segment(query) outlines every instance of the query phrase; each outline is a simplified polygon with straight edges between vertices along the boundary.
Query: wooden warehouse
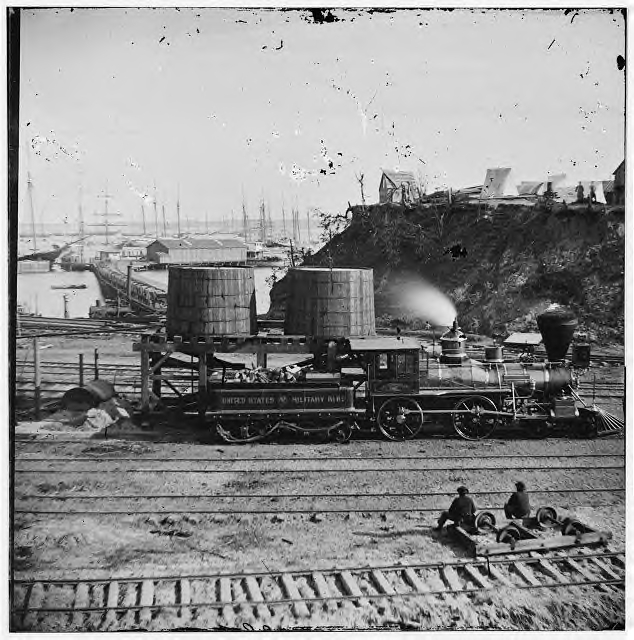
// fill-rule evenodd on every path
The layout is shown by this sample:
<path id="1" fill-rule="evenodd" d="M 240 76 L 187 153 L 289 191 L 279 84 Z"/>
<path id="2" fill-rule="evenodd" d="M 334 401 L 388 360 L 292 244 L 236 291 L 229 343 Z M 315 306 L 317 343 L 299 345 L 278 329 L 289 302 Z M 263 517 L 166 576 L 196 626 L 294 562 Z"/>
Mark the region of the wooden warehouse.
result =
<path id="1" fill-rule="evenodd" d="M 168 239 L 158 239 L 147 246 L 147 259 L 158 264 L 208 264 L 231 263 L 245 263 L 247 258 L 247 246 L 243 241 L 237 238 L 224 238 L 220 239 L 204 238 L 170 238 Z"/>

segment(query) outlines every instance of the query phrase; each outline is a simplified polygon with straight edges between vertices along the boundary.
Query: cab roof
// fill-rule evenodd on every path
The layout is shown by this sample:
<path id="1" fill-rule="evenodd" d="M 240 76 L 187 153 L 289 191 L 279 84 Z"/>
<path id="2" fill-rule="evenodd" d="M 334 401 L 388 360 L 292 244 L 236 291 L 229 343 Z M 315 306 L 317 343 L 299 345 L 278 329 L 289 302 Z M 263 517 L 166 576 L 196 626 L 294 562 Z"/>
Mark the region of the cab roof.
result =
<path id="1" fill-rule="evenodd" d="M 382 336 L 373 337 L 351 338 L 349 340 L 351 351 L 396 351 L 415 350 L 420 351 L 421 346 L 418 340 L 410 337 Z"/>

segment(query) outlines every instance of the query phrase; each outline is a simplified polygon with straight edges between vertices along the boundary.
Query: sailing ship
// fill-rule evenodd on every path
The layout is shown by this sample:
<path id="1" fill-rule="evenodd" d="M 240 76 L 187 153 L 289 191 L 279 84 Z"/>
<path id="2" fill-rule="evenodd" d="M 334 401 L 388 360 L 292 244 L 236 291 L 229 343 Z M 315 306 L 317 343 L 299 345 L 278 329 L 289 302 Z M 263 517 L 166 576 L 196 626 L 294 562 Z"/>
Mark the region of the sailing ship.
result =
<path id="1" fill-rule="evenodd" d="M 52 262 L 62 253 L 57 247 L 52 251 L 37 251 L 37 238 L 34 207 L 33 204 L 33 184 L 30 173 L 31 172 L 27 172 L 27 193 L 29 205 L 32 228 L 33 247 L 34 252 L 30 254 L 19 256 L 17 268 L 18 273 L 41 273 L 50 271 Z"/>

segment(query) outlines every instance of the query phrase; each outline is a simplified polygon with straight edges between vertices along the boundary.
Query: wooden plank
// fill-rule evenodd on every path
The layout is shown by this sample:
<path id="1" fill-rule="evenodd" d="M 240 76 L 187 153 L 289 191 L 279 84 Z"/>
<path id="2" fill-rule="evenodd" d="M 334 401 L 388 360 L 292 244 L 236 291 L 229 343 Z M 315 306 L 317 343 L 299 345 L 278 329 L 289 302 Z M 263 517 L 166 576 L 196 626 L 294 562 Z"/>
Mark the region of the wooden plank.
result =
<path id="1" fill-rule="evenodd" d="M 310 612 L 305 602 L 301 601 L 301 597 L 298 588 L 290 574 L 282 574 L 281 579 L 284 589 L 288 597 L 297 601 L 293 603 L 293 610 L 298 617 L 310 617 Z"/>
<path id="2" fill-rule="evenodd" d="M 383 594 L 392 596 L 396 595 L 396 591 L 389 582 L 383 572 L 377 569 L 370 572 L 372 578 L 376 585 Z"/>
<path id="3" fill-rule="evenodd" d="M 107 610 L 105 617 L 105 626 L 106 628 L 117 622 L 117 615 L 116 608 L 118 604 L 119 594 L 119 583 L 116 581 L 110 581 L 107 588 L 108 593 L 106 602 Z"/>
<path id="4" fill-rule="evenodd" d="M 464 569 L 475 582 L 481 587 L 487 589 L 491 588 L 491 584 L 485 576 L 480 572 L 478 568 L 470 564 L 465 564 Z"/>
<path id="5" fill-rule="evenodd" d="M 144 580 L 141 585 L 140 605 L 143 607 L 140 611 L 139 615 L 141 623 L 145 623 L 146 624 L 150 622 L 152 618 L 152 609 L 150 608 L 154 602 L 154 582 L 151 580 Z"/>
<path id="6" fill-rule="evenodd" d="M 89 585 L 81 582 L 76 585 L 73 608 L 78 609 L 87 608 L 89 605 Z M 80 627 L 83 627 L 84 617 L 84 612 L 78 612 L 73 613 L 72 620 L 73 625 Z"/>
<path id="7" fill-rule="evenodd" d="M 27 591 L 25 598 L 24 607 L 26 610 L 23 617 L 23 624 L 25 629 L 28 630 L 37 623 L 40 614 L 32 610 L 42 607 L 45 595 L 43 584 L 37 582 L 32 585 L 31 589 Z"/>
<path id="8" fill-rule="evenodd" d="M 448 566 L 442 566 L 440 570 L 441 570 L 441 574 L 446 582 L 449 586 L 452 591 L 460 591 L 464 588 L 458 576 L 453 568 Z"/>
<path id="9" fill-rule="evenodd" d="M 593 581 L 597 579 L 596 577 L 578 562 L 574 559 L 570 558 L 566 558 L 564 562 L 580 574 L 587 580 Z"/>
<path id="10" fill-rule="evenodd" d="M 360 588 L 353 576 L 349 571 L 343 571 L 339 573 L 345 593 L 350 596 L 358 596 L 357 604 L 362 607 L 367 607 L 369 603 L 368 599 L 364 597 Z"/>
<path id="11" fill-rule="evenodd" d="M 191 610 L 189 606 L 191 599 L 191 584 L 189 580 L 185 579 L 181 579 L 178 583 L 179 589 L 179 603 L 184 606 L 179 611 L 179 615 L 182 620 L 189 621 L 191 617 Z"/>
<path id="12" fill-rule="evenodd" d="M 332 598 L 333 596 L 323 575 L 319 572 L 313 572 L 312 576 L 316 591 L 319 597 L 328 598 Z M 335 600 L 329 599 L 324 601 L 327 607 L 331 612 L 338 608 Z"/>
<path id="13" fill-rule="evenodd" d="M 257 579 L 253 576 L 246 576 L 245 581 L 245 585 L 248 596 L 251 602 L 256 604 L 256 610 L 259 618 L 261 619 L 270 617 L 270 613 L 267 607 L 263 604 L 265 600 L 259 586 Z"/>
<path id="14" fill-rule="evenodd" d="M 225 605 L 222 610 L 222 614 L 228 624 L 232 624 L 235 618 L 235 613 L 233 607 L 232 592 L 230 579 L 225 577 L 220 577 L 220 601 Z"/>
<path id="15" fill-rule="evenodd" d="M 605 533 L 593 533 L 583 534 L 578 542 L 575 536 L 557 536 L 547 539 L 525 540 L 521 540 L 516 543 L 515 547 L 511 550 L 509 545 L 502 543 L 480 544 L 476 546 L 475 554 L 485 556 L 515 553 L 519 553 L 549 549 L 560 549 L 579 546 L 579 544 L 598 544 L 607 541 Z"/>
<path id="16" fill-rule="evenodd" d="M 506 586 L 510 587 L 514 586 L 512 581 L 501 573 L 501 571 L 495 565 L 491 565 L 487 568 L 493 578 L 501 583 Z"/>
<path id="17" fill-rule="evenodd" d="M 601 558 L 595 557 L 590 559 L 590 561 L 597 565 L 610 579 L 617 580 L 623 580 L 624 576 L 618 574 L 607 564 L 606 560 Z"/>
<path id="18" fill-rule="evenodd" d="M 540 586 L 541 584 L 536 578 L 530 569 L 526 566 L 520 561 L 510 564 L 524 580 L 528 583 L 534 586 Z"/>
<path id="19" fill-rule="evenodd" d="M 621 557 L 617 556 L 612 556 L 611 558 L 614 563 L 618 564 L 621 568 L 626 569 L 626 563 Z"/>
<path id="20" fill-rule="evenodd" d="M 408 567 L 403 569 L 403 574 L 405 579 L 416 592 L 421 593 L 429 592 L 430 590 L 428 586 L 424 583 L 422 581 L 412 568 Z"/>
<path id="21" fill-rule="evenodd" d="M 542 571 L 558 582 L 565 583 L 568 581 L 567 579 L 551 562 L 544 558 L 540 558 L 537 564 L 541 571 Z"/>

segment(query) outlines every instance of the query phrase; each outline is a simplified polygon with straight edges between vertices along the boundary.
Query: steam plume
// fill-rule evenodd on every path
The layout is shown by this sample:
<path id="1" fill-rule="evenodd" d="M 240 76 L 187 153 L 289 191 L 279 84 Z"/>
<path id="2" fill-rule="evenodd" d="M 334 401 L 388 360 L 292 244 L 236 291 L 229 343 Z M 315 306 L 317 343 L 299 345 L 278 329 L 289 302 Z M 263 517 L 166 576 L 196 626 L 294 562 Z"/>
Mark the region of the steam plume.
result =
<path id="1" fill-rule="evenodd" d="M 456 307 L 448 296 L 422 278 L 418 277 L 405 280 L 395 288 L 394 300 L 397 306 L 408 315 L 428 322 L 434 326 L 450 326 L 457 315 Z"/>

